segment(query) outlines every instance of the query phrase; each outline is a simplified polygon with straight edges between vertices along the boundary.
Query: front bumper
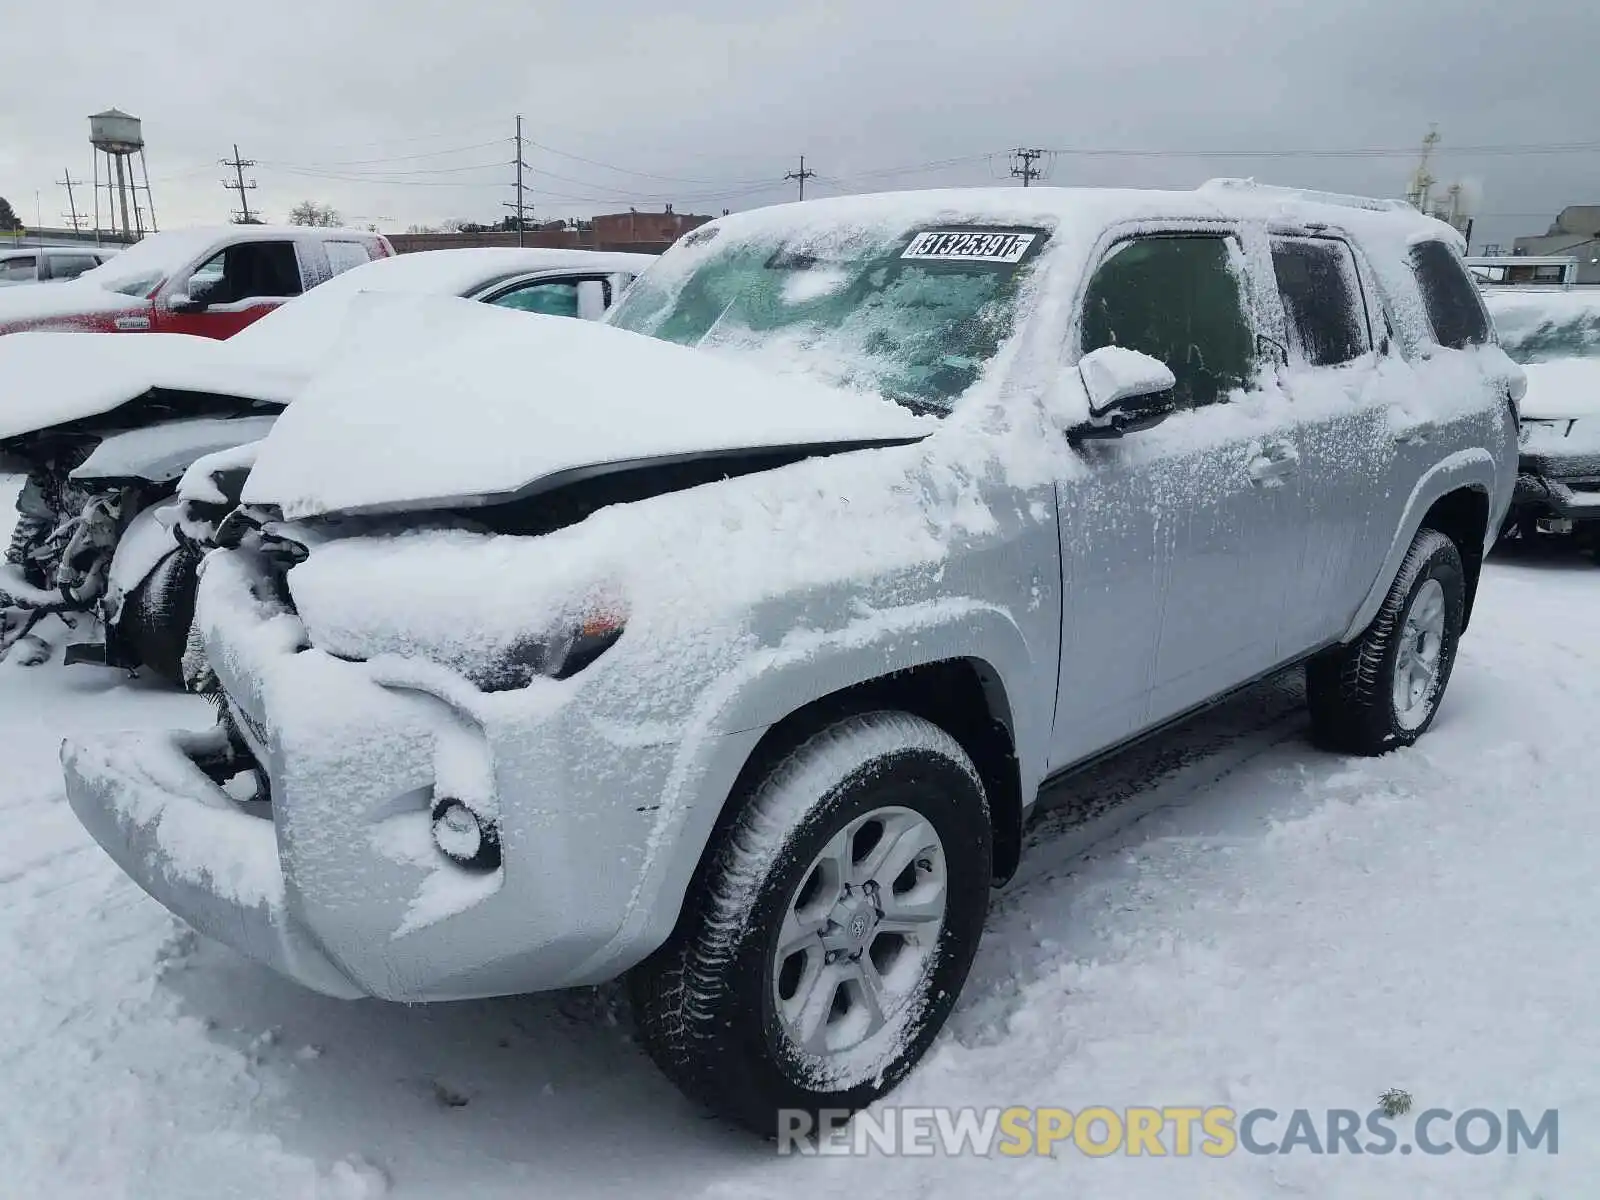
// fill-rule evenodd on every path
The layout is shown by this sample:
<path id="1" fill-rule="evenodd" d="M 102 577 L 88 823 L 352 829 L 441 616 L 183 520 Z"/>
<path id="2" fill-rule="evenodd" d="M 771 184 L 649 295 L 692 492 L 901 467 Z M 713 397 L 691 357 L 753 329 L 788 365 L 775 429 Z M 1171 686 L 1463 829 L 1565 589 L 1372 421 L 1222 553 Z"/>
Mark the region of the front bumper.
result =
<path id="1" fill-rule="evenodd" d="M 363 994 L 289 917 L 272 821 L 248 815 L 195 764 L 198 757 L 218 751 L 220 729 L 203 734 L 125 735 L 94 743 L 66 742 L 62 754 L 68 799 L 84 827 L 139 886 L 195 928 L 316 991 L 347 999 Z"/>
<path id="2" fill-rule="evenodd" d="M 409 659 L 352 663 L 306 647 L 294 614 L 262 602 L 231 551 L 210 555 L 201 579 L 198 624 L 235 725 L 270 782 L 269 813 L 254 816 L 210 780 L 197 763 L 226 733 L 72 742 L 63 751 L 69 797 L 83 824 L 140 886 L 196 928 L 320 993 L 415 1002 L 516 994 L 595 983 L 615 977 L 645 957 L 668 936 L 716 811 L 761 729 L 683 736 L 683 722 L 648 722 L 627 706 L 656 694 L 604 660 L 574 679 L 486 695 L 445 669 Z M 430 815 L 436 797 L 458 798 L 496 822 L 503 862 L 491 872 L 470 870 L 447 859 L 432 842 Z"/>
<path id="3" fill-rule="evenodd" d="M 1565 456 L 1545 454 L 1522 454 L 1519 460 L 1518 473 L 1512 504 L 1513 515 L 1529 515 L 1578 523 L 1600 520 L 1600 456 Z"/>

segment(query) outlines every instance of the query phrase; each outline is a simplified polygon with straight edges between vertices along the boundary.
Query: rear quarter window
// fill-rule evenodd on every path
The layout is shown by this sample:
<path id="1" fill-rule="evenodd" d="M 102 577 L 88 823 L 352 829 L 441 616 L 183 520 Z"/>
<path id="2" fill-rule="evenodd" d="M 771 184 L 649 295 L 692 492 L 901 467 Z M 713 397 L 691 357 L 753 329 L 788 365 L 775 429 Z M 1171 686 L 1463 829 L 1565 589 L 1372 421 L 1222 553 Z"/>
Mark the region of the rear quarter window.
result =
<path id="1" fill-rule="evenodd" d="M 1415 244 L 1410 251 L 1410 260 L 1436 340 L 1440 345 L 1455 349 L 1488 343 L 1491 338 L 1491 325 L 1477 288 L 1464 265 L 1451 248 L 1442 241 L 1430 240 Z"/>
<path id="2" fill-rule="evenodd" d="M 372 256 L 366 243 L 352 240 L 328 240 L 324 244 L 332 275 L 337 275 L 372 261 Z"/>

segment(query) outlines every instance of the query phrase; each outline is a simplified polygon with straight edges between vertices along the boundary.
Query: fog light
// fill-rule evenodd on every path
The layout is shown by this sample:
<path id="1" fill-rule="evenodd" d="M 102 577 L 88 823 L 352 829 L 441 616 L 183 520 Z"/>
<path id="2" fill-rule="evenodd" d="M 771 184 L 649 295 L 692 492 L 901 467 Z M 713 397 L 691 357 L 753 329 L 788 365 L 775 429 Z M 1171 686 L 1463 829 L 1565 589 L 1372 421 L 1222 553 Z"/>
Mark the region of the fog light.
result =
<path id="1" fill-rule="evenodd" d="M 484 821 L 460 800 L 443 798 L 436 801 L 432 810 L 432 833 L 437 846 L 444 855 L 460 866 L 477 870 L 493 870 L 501 865 L 501 854 L 497 830 L 493 824 Z"/>

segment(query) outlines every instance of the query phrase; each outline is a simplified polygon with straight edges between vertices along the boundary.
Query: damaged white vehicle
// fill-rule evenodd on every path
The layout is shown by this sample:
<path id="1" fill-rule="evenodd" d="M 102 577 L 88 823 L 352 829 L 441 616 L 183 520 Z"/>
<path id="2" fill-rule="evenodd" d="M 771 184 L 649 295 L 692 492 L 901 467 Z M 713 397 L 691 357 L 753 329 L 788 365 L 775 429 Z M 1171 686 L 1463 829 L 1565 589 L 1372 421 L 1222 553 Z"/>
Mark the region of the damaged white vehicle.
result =
<path id="1" fill-rule="evenodd" d="M 438 300 L 436 346 L 411 358 L 322 380 L 261 445 L 232 541 L 203 564 L 194 662 L 225 714 L 211 734 L 74 740 L 63 748 L 68 794 L 83 824 L 141 886 L 199 929 L 324 994 L 418 1002 L 571 987 L 628 974 L 644 1045 L 682 1089 L 728 1117 L 770 1133 L 784 1109 L 857 1108 L 896 1086 L 927 1049 L 957 998 L 983 927 L 991 886 L 1011 875 L 1040 785 L 1264 675 L 1304 661 L 1317 738 L 1356 754 L 1410 745 L 1438 712 L 1487 548 L 1512 494 L 1520 371 L 1498 350 L 1450 229 L 1401 206 L 1219 182 L 1189 193 L 985 189 L 832 200 L 728 216 L 682 239 L 601 324 L 565 329 Z"/>
<path id="2" fill-rule="evenodd" d="M 23 332 L 0 338 L 0 452 L 21 459 L 29 475 L 17 501 L 18 517 L 0 574 L 0 660 L 20 644 L 25 663 L 43 662 L 51 648 L 32 632 L 48 616 L 94 615 L 105 639 L 68 646 L 64 661 L 153 670 L 175 682 L 192 614 L 197 548 L 182 536 L 174 489 L 196 459 L 260 439 L 315 375 L 347 361 L 386 360 L 427 342 L 433 332 L 416 322 L 409 303 L 413 296 L 452 295 L 515 311 L 598 320 L 653 257 L 563 249 L 481 248 L 437 251 L 378 259 L 345 272 L 272 310 L 228 340 L 177 333 Z M 196 505 L 200 521 L 216 519 L 229 498 L 207 479 L 213 503 Z"/>

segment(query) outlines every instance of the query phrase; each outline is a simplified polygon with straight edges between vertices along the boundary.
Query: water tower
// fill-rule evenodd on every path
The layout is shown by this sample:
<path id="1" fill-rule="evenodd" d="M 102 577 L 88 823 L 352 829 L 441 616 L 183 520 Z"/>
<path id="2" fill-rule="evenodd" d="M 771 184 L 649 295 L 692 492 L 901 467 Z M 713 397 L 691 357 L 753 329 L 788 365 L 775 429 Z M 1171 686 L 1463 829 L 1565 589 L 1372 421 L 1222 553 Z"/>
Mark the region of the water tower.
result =
<path id="1" fill-rule="evenodd" d="M 102 185 L 107 192 L 112 230 L 120 232 L 124 240 L 133 241 L 156 227 L 140 119 L 113 108 L 89 117 L 91 142 L 94 149 L 95 227 L 98 235 L 100 228 L 100 192 Z M 143 182 L 137 182 L 134 175 L 135 155 Z M 146 207 L 141 211 L 138 195 L 143 190 Z M 101 183 L 102 159 L 105 167 L 105 183 Z"/>

